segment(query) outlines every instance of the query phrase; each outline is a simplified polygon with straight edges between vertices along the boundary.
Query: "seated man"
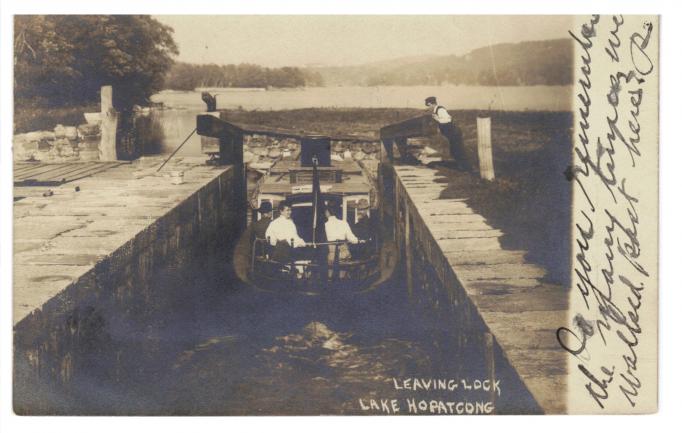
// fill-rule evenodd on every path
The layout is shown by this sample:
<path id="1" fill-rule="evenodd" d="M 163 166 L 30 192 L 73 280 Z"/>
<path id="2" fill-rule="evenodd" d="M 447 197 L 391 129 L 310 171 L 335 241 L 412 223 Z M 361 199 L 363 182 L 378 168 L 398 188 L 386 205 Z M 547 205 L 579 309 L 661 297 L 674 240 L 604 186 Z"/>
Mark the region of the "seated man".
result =
<path id="1" fill-rule="evenodd" d="M 352 227 L 352 231 L 356 234 L 357 238 L 363 241 L 369 241 L 374 240 L 376 236 L 375 231 L 377 228 L 373 217 L 369 215 L 370 208 L 369 203 L 365 198 L 358 201 L 356 210 L 357 216 L 357 222 Z M 355 259 L 366 259 L 371 252 L 369 248 L 373 246 L 373 242 L 368 244 L 351 246 L 351 253 Z"/>
<path id="2" fill-rule="evenodd" d="M 271 215 L 272 211 L 272 205 L 270 202 L 264 201 L 256 211 L 260 214 L 260 219 L 252 221 L 250 228 L 249 240 L 251 245 L 254 245 L 254 239 L 266 239 L 265 233 L 272 221 Z M 259 256 L 265 253 L 269 253 L 269 245 L 262 243 L 255 244 L 257 249 L 256 252 Z"/>
<path id="3" fill-rule="evenodd" d="M 252 230 L 253 238 L 263 239 L 267 238 L 265 234 L 272 221 L 271 215 L 272 211 L 272 205 L 270 202 L 264 201 L 256 211 L 261 214 L 260 219 L 252 222 Z"/>
<path id="4" fill-rule="evenodd" d="M 280 213 L 279 217 L 270 223 L 265 233 L 265 237 L 271 245 L 275 247 L 272 258 L 276 261 L 283 263 L 290 261 L 291 257 L 291 248 L 305 247 L 305 242 L 298 234 L 296 226 L 291 218 L 292 210 L 290 204 L 283 200 L 278 207 Z"/>
<path id="5" fill-rule="evenodd" d="M 360 240 L 369 240 L 374 237 L 374 230 L 375 230 L 373 218 L 370 217 L 369 212 L 370 207 L 369 202 L 365 199 L 360 199 L 357 204 L 356 210 L 357 218 L 357 222 L 353 226 L 353 231 Z"/>

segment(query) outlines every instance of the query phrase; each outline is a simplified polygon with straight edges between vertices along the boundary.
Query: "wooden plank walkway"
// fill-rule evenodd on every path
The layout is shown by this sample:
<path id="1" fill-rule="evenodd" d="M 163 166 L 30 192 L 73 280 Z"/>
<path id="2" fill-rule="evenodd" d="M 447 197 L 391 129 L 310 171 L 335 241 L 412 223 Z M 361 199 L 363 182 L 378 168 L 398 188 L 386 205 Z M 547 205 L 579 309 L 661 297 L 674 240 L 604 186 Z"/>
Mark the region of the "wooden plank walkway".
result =
<path id="1" fill-rule="evenodd" d="M 431 169 L 411 166 L 395 166 L 396 178 L 411 200 L 415 219 L 421 219 L 450 265 L 454 273 L 486 325 L 494 336 L 507 359 L 538 403 L 546 413 L 566 413 L 565 395 L 567 384 L 567 359 L 564 351 L 559 348 L 555 336 L 556 328 L 565 325 L 568 306 L 567 292 L 564 288 L 544 282 L 545 270 L 541 267 L 524 261 L 525 252 L 505 250 L 501 247 L 499 240 L 503 233 L 489 225 L 484 218 L 468 207 L 466 197 L 451 199 L 441 199 L 441 194 L 447 187 L 446 179 Z"/>
<path id="2" fill-rule="evenodd" d="M 114 162 L 89 161 L 87 162 L 67 162 L 55 163 L 33 162 L 18 162 L 14 163 L 14 186 L 56 186 L 91 176 L 119 166 L 125 164 L 129 164 L 129 162 L 118 161 Z"/>

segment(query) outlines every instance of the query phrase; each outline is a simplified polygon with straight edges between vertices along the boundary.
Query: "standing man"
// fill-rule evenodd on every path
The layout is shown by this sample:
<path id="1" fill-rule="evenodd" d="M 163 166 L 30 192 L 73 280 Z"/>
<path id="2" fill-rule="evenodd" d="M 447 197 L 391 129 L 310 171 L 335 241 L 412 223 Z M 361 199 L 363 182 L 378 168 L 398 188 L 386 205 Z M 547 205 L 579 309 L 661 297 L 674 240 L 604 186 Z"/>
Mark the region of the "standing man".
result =
<path id="1" fill-rule="evenodd" d="M 433 118 L 437 123 L 440 131 L 448 140 L 450 148 L 450 153 L 458 168 L 467 171 L 471 171 L 471 166 L 468 161 L 463 146 L 463 141 L 461 133 L 452 121 L 452 119 L 445 107 L 438 105 L 436 97 L 431 96 L 425 99 L 425 104 L 428 108 Z"/>

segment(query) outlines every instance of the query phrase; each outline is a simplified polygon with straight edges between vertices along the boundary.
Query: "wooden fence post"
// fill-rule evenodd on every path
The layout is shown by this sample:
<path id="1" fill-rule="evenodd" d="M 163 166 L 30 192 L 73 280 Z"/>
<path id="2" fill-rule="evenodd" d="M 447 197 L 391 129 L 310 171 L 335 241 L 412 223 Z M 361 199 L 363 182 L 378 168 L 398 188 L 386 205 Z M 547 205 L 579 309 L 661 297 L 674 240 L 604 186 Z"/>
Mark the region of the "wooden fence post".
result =
<path id="1" fill-rule="evenodd" d="M 100 160 L 105 161 L 113 161 L 117 160 L 116 138 L 116 134 L 118 119 L 118 114 L 113 106 L 113 93 L 112 86 L 101 86 L 101 137 L 99 149 Z"/>
<path id="2" fill-rule="evenodd" d="M 494 171 L 492 154 L 491 131 L 491 117 L 482 118 L 478 117 L 477 120 L 478 154 L 480 174 L 481 178 L 489 181 L 494 180 L 495 176 Z"/>

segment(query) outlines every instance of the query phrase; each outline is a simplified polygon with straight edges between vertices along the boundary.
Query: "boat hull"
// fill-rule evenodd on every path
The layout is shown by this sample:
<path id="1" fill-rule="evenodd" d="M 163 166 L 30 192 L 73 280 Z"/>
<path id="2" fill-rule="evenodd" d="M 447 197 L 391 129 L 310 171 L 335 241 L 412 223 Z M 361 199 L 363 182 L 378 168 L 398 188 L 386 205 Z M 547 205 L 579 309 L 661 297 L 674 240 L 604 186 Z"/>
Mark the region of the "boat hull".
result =
<path id="1" fill-rule="evenodd" d="M 236 244 L 233 259 L 235 275 L 254 289 L 286 295 L 319 296 L 336 296 L 365 293 L 374 290 L 389 280 L 395 271 L 398 255 L 396 245 L 391 241 L 383 242 L 377 252 L 365 259 L 340 262 L 335 266 L 324 263 L 316 264 L 309 261 L 294 261 L 285 264 L 276 262 L 263 257 L 254 257 L 251 232 L 247 229 Z"/>

